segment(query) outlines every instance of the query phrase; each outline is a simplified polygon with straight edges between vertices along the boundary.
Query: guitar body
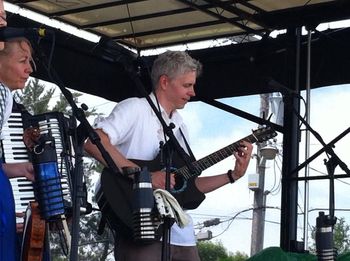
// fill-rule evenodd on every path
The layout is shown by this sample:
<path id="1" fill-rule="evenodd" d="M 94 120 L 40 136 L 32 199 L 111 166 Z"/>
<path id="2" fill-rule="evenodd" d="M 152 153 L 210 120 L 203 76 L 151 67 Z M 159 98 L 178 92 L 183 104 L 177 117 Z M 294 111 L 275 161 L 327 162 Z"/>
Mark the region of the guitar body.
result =
<path id="1" fill-rule="evenodd" d="M 133 232 L 133 228 L 132 191 L 132 180 L 128 178 L 124 177 L 119 173 L 115 173 L 106 167 L 101 174 L 100 184 L 100 188 L 97 192 L 96 197 L 99 207 L 103 214 L 103 218 L 105 218 L 110 227 L 127 238 L 132 239 Z"/>
<path id="2" fill-rule="evenodd" d="M 45 220 L 41 218 L 38 203 L 31 201 L 26 213 L 25 222 L 25 226 L 24 230 L 22 246 L 21 261 L 42 261 L 44 249 L 45 232 L 46 228 L 46 224 Z"/>
<path id="3" fill-rule="evenodd" d="M 251 143 L 264 141 L 277 135 L 272 128 L 265 127 L 256 130 L 250 135 L 215 152 L 197 161 L 193 161 L 188 157 L 187 162 L 191 162 L 191 166 L 187 166 L 184 160 L 176 154 L 173 157 L 173 166 L 182 168 L 171 170 L 175 174 L 176 186 L 175 184 L 176 191 L 171 191 L 171 193 L 176 199 L 181 206 L 185 209 L 194 209 L 198 207 L 205 198 L 204 193 L 200 192 L 196 186 L 195 181 L 196 177 L 200 175 L 202 171 L 222 160 L 232 155 L 234 151 L 239 151 L 241 141 L 244 140 Z M 106 167 L 101 174 L 100 188 L 97 193 L 97 202 L 106 220 L 112 228 L 121 233 L 126 237 L 132 238 L 133 232 L 133 211 L 132 207 L 133 189 L 133 180 L 124 176 L 120 173 L 115 173 Z M 150 172 L 162 169 L 160 165 L 160 155 L 152 161 L 131 160 L 142 168 L 147 167 Z"/>
<path id="4" fill-rule="evenodd" d="M 133 232 L 133 211 L 132 207 L 133 191 L 133 179 L 128 178 L 119 173 L 115 173 L 108 168 L 104 168 L 101 175 L 100 188 L 96 194 L 97 202 L 110 227 L 122 234 L 125 237 L 132 239 Z M 183 208 L 188 209 L 193 209 L 197 208 L 206 196 L 195 187 L 194 179 L 192 179 L 187 181 L 184 189 L 181 189 L 181 192 L 173 193 L 172 194 Z M 158 157 L 155 160 L 151 161 L 132 160 L 140 166 L 147 166 L 150 171 L 160 170 Z M 179 178 L 178 182 L 183 186 L 183 181 Z"/>
<path id="5" fill-rule="evenodd" d="M 205 194 L 198 190 L 195 184 L 195 179 L 197 175 L 194 176 L 189 179 L 185 179 L 179 174 L 177 174 L 177 168 L 185 166 L 185 162 L 179 155 L 175 153 L 172 158 L 172 168 L 171 172 L 175 174 L 175 181 L 176 183 L 174 187 L 170 192 L 176 199 L 181 206 L 185 209 L 196 209 L 202 202 L 205 198 Z M 160 153 L 155 159 L 150 161 L 136 160 L 132 159 L 131 161 L 135 162 L 138 166 L 142 167 L 146 166 L 150 172 L 158 171 L 164 168 L 160 165 L 161 159 Z M 186 156 L 188 162 L 192 162 L 191 158 L 187 154 Z"/>

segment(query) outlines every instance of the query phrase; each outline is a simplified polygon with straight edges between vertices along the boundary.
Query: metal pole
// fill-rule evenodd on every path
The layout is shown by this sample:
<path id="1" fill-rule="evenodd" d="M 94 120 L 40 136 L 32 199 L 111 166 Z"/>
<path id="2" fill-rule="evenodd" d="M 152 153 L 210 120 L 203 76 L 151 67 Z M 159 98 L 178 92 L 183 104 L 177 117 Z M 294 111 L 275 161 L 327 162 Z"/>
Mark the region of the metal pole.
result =
<path id="1" fill-rule="evenodd" d="M 266 144 L 258 143 L 257 146 L 257 164 L 256 169 L 259 176 L 259 184 L 258 189 L 254 191 L 254 205 L 252 223 L 251 249 L 250 255 L 252 256 L 254 255 L 263 249 L 264 237 L 265 213 L 265 200 L 264 189 L 265 177 L 266 159 L 261 156 L 260 149 Z M 260 97 L 260 117 L 266 119 L 268 115 L 269 111 L 269 94 L 261 94 Z"/>
<path id="2" fill-rule="evenodd" d="M 310 123 L 310 79 L 311 57 L 311 30 L 308 30 L 308 34 L 307 55 L 307 64 L 306 87 L 306 102 L 305 115 L 305 119 L 308 124 Z M 304 218 L 303 222 L 304 222 L 304 232 L 303 236 L 304 240 L 304 249 L 308 251 L 308 236 L 309 206 L 309 183 L 308 179 L 305 179 L 304 186 Z M 308 159 L 310 155 L 310 133 L 307 128 L 305 131 L 305 159 Z M 305 177 L 309 177 L 309 164 L 305 168 Z"/>
<path id="3" fill-rule="evenodd" d="M 294 111 L 299 112 L 300 106 L 300 102 L 298 98 L 291 95 L 284 95 L 284 127 L 285 131 L 283 137 L 283 154 L 282 177 L 281 211 L 280 242 L 281 248 L 285 251 L 292 252 L 299 248 L 299 244 L 296 239 L 297 228 L 298 181 L 294 180 L 299 174 L 291 172 L 298 166 L 299 158 L 299 120 Z M 287 58 L 289 62 L 288 71 L 289 71 L 290 81 L 288 84 L 294 92 L 299 92 L 300 88 L 299 87 L 300 58 L 301 28 L 288 29 L 287 34 L 291 44 L 288 47 L 288 53 Z"/>

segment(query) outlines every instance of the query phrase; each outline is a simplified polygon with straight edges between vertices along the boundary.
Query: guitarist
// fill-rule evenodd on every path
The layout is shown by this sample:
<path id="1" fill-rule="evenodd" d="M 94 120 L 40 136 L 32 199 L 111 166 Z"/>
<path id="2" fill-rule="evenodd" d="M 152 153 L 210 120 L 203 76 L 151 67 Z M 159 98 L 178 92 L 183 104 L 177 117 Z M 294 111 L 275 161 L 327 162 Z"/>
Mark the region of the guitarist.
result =
<path id="1" fill-rule="evenodd" d="M 109 153 L 120 170 L 124 167 L 136 167 L 136 164 L 127 159 L 153 160 L 159 152 L 159 145 L 161 141 L 166 142 L 161 124 L 145 98 L 130 98 L 118 103 L 108 117 L 96 119 L 94 126 L 101 139 L 102 144 Z M 158 56 L 154 62 L 151 75 L 153 88 L 150 98 L 158 108 L 167 124 L 174 123 L 173 132 L 181 147 L 190 154 L 185 142 L 188 138 L 187 129 L 178 111 L 183 108 L 195 93 L 194 88 L 197 76 L 201 73 L 202 65 L 185 52 L 173 51 L 168 51 Z M 244 175 L 248 166 L 252 151 L 252 145 L 247 142 L 241 142 L 241 146 L 237 153 L 234 153 L 235 161 L 234 169 L 226 173 L 208 177 L 199 177 L 195 179 L 195 186 L 202 193 L 207 193 L 233 182 Z M 170 247 L 170 260 L 181 260 L 196 261 L 200 260 L 196 246 L 193 224 L 192 222 L 182 229 L 176 223 L 171 226 Z M 138 245 L 119 234 L 115 246 L 115 259 L 119 261 L 125 260 L 142 261 L 160 261 L 162 248 L 161 241 L 145 245 Z M 160 170 L 151 173 L 153 188 L 165 189 L 165 172 Z M 85 145 L 85 150 L 92 156 L 106 165 L 98 149 L 88 140 Z M 174 188 L 175 182 L 174 175 L 170 176 L 170 187 Z"/>

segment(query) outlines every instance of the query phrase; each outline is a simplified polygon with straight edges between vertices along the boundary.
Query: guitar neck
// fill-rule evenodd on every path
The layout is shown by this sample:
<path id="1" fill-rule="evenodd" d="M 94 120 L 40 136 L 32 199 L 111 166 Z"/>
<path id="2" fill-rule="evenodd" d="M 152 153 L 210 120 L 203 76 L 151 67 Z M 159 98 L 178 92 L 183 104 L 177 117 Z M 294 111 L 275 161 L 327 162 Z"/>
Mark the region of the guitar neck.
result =
<path id="1" fill-rule="evenodd" d="M 223 148 L 217 151 L 212 153 L 205 157 L 197 161 L 193 162 L 192 163 L 192 169 L 190 170 L 187 166 L 183 166 L 183 167 L 176 170 L 175 173 L 182 176 L 185 180 L 187 180 L 193 177 L 200 176 L 201 172 L 230 156 L 239 149 L 240 145 L 240 142 L 243 140 L 248 142 L 253 143 L 257 141 L 257 138 L 252 134 L 248 136 Z"/>

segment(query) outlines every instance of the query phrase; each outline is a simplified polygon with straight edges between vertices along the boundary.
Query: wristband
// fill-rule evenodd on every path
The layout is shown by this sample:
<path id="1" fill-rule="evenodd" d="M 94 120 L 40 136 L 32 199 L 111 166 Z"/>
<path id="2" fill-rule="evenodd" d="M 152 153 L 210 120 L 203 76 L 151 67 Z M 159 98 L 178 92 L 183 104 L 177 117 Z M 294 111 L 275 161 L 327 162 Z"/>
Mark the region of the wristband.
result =
<path id="1" fill-rule="evenodd" d="M 229 181 L 231 184 L 235 182 L 234 178 L 232 176 L 233 171 L 230 169 L 229 171 L 228 169 L 227 175 L 229 179 Z"/>

